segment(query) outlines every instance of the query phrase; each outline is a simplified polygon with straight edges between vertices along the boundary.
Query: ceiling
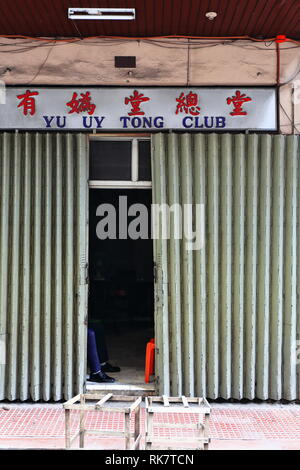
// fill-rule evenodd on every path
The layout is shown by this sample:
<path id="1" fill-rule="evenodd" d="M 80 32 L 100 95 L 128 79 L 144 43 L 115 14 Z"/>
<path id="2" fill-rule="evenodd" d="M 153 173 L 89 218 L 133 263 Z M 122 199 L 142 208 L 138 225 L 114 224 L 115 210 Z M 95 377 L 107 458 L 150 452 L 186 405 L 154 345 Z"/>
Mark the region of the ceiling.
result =
<path id="1" fill-rule="evenodd" d="M 40 37 L 82 37 L 103 35 L 108 36 L 139 37 L 178 35 L 193 36 L 224 37 L 233 36 L 249 36 L 259 38 L 270 38 L 282 33 L 291 38 L 300 40 L 300 0 L 70 0 L 0 0 L 1 13 L 0 18 L 0 29 L 1 35 L 20 35 Z M 115 7 L 136 8 L 136 20 L 115 21 L 77 20 L 75 22 L 67 18 L 67 11 L 69 7 L 100 7 L 107 8 Z M 218 16 L 212 21 L 205 17 L 205 12 L 216 11 Z"/>

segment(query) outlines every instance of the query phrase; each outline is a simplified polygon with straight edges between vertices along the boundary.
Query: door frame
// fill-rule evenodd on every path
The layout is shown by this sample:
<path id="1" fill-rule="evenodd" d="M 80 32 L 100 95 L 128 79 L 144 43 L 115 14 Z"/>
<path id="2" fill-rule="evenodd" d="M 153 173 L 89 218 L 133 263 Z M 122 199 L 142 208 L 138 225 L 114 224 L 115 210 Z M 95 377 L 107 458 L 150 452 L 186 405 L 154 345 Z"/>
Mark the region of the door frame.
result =
<path id="1" fill-rule="evenodd" d="M 125 180 L 88 180 L 89 185 L 89 189 L 152 189 L 152 181 L 138 181 L 138 140 L 150 141 L 151 139 L 150 134 L 136 134 L 104 134 L 98 135 L 93 134 L 89 135 L 89 141 L 110 140 L 131 141 L 132 143 L 131 167 L 132 173 L 132 177 L 131 181 Z"/>
<path id="2" fill-rule="evenodd" d="M 103 140 L 111 140 L 132 141 L 132 158 L 131 165 L 132 171 L 132 181 L 110 180 L 91 180 L 88 177 L 88 218 L 87 229 L 89 233 L 89 213 L 90 209 L 89 192 L 90 189 L 146 189 L 151 190 L 153 201 L 153 190 L 152 179 L 153 175 L 151 175 L 151 181 L 138 181 L 138 140 L 146 140 L 151 142 L 151 134 L 147 133 L 132 133 L 128 134 L 120 133 L 107 133 L 103 134 L 88 134 L 88 144 L 92 141 Z M 156 291 L 156 280 L 155 247 L 154 240 L 152 240 L 153 250 L 153 264 L 154 268 L 153 277 L 154 289 L 153 293 L 154 297 L 154 306 L 153 315 L 154 333 L 156 330 L 156 301 L 157 297 L 155 293 Z M 89 274 L 89 236 L 87 236 L 87 251 L 88 255 L 87 272 Z M 90 146 L 88 145 L 88 166 L 90 159 Z M 88 317 L 88 305 L 89 303 L 87 298 L 87 319 Z M 157 382 L 155 378 L 154 385 L 157 390 Z M 151 157 L 151 169 L 153 172 L 152 163 L 152 154 Z M 88 285 L 89 287 L 89 276 L 87 273 Z M 87 321 L 86 323 L 86 331 L 87 329 Z M 156 369 L 155 371 L 155 376 L 156 378 Z M 86 379 L 85 381 L 85 388 L 86 386 Z"/>

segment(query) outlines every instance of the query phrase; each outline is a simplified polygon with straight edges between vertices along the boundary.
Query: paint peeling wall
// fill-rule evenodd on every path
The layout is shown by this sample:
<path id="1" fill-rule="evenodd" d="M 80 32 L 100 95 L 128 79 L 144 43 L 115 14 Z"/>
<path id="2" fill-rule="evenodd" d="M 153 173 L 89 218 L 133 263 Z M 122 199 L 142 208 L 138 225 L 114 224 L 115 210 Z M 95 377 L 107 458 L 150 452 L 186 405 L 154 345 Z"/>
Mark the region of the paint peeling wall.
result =
<path id="1" fill-rule="evenodd" d="M 47 43 L 36 41 L 2 39 L 0 47 L 1 64 L 0 69 L 0 77 L 7 85 L 38 85 L 42 84 L 53 85 L 102 85 L 138 86 L 153 85 L 161 86 L 174 85 L 181 86 L 206 85 L 276 85 L 276 68 L 277 64 L 275 43 L 240 41 L 207 41 L 181 40 L 177 39 L 149 41 L 95 39 L 78 41 L 74 43 Z M 280 83 L 284 85 L 280 86 L 280 128 L 283 133 L 299 133 L 300 129 L 300 60 L 300 48 L 292 43 L 280 44 Z M 115 68 L 114 57 L 120 55 L 131 55 L 136 56 L 137 67 L 133 69 Z M 292 99 L 294 85 L 295 95 L 294 106 Z"/>

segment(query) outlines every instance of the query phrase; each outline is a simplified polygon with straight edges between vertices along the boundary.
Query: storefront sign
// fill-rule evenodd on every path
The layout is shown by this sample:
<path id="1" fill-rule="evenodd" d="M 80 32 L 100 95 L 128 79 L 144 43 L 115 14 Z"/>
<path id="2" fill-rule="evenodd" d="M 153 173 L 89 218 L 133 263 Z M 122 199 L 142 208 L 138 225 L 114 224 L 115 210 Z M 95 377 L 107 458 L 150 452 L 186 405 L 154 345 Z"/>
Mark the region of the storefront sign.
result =
<path id="1" fill-rule="evenodd" d="M 169 129 L 207 131 L 242 130 L 277 131 L 277 98 L 276 89 L 271 87 L 218 87 L 214 88 L 202 87 L 178 88 L 132 88 L 56 87 L 39 87 L 29 86 L 20 88 L 12 87 L 6 89 L 5 103 L 0 105 L 0 129 L 81 130 L 136 130 L 140 131 Z"/>

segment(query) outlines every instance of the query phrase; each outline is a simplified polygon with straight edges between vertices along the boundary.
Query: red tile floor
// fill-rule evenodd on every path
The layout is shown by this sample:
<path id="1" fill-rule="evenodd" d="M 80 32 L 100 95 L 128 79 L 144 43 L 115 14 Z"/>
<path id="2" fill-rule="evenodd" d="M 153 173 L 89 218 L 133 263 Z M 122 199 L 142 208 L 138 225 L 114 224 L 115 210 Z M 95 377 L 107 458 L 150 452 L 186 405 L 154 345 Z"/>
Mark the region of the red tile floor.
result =
<path id="1" fill-rule="evenodd" d="M 292 404 L 285 405 L 273 404 L 212 404 L 212 410 L 210 424 L 211 449 L 300 449 L 300 405 Z M 61 404 L 8 404 L 0 403 L 0 448 L 64 448 L 64 413 Z M 167 415 L 161 415 L 154 419 L 157 424 L 155 431 L 157 437 L 172 437 L 175 443 L 182 435 L 191 437 L 191 448 L 193 444 L 193 431 L 188 428 L 188 422 L 195 422 L 196 416 L 186 414 L 176 415 L 171 413 Z M 87 429 L 123 430 L 123 415 L 116 412 L 91 412 L 87 413 L 86 425 Z M 121 438 L 104 438 L 89 434 L 86 438 L 86 448 L 109 449 L 124 449 L 124 443 Z M 176 428 L 171 429 L 159 427 L 160 420 L 167 422 L 183 423 L 187 429 Z M 72 433 L 77 430 L 79 415 L 77 411 L 72 412 Z M 144 432 L 145 409 L 142 409 L 141 417 L 142 423 L 142 432 Z M 77 448 L 77 441 L 72 446 Z"/>

